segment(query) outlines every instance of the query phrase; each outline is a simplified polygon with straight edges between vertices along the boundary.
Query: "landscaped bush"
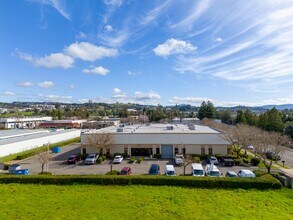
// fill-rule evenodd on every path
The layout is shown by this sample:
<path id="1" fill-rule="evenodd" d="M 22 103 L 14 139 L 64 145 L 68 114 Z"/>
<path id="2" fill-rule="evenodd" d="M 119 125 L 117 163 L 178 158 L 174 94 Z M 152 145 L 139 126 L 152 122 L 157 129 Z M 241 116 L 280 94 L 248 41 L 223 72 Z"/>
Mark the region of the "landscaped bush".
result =
<path id="1" fill-rule="evenodd" d="M 243 162 L 246 164 L 250 163 L 249 162 L 249 160 L 245 158 L 243 158 Z"/>
<path id="2" fill-rule="evenodd" d="M 260 162 L 260 160 L 261 159 L 255 157 L 251 158 L 251 163 L 253 166 L 257 166 Z"/>
<path id="3" fill-rule="evenodd" d="M 82 155 L 81 153 L 77 155 L 82 159 L 80 160 L 85 160 L 88 155 L 87 153 L 83 153 Z"/>
<path id="4" fill-rule="evenodd" d="M 43 172 L 39 173 L 39 175 L 52 175 L 52 173 L 50 172 Z"/>
<path id="5" fill-rule="evenodd" d="M 98 158 L 97 163 L 100 164 L 104 161 L 102 156 Z"/>
<path id="6" fill-rule="evenodd" d="M 241 159 L 234 159 L 235 163 L 235 165 L 240 165 L 241 161 Z"/>
<path id="7" fill-rule="evenodd" d="M 106 159 L 106 155 L 103 155 L 101 156 L 104 162 Z"/>
<path id="8" fill-rule="evenodd" d="M 248 154 L 243 153 L 239 153 L 239 156 L 243 158 L 248 158 Z"/>
<path id="9" fill-rule="evenodd" d="M 135 157 L 132 157 L 130 161 L 131 163 L 135 163 L 136 159 Z"/>
<path id="10" fill-rule="evenodd" d="M 104 174 L 107 175 L 118 175 L 119 173 L 119 171 L 115 170 L 111 170 L 113 171 L 110 171 Z"/>
<path id="11" fill-rule="evenodd" d="M 162 159 L 162 154 L 156 154 L 156 158 L 158 159 Z"/>
<path id="12" fill-rule="evenodd" d="M 194 157 L 194 161 L 197 163 L 201 163 L 199 162 L 201 161 L 199 157 Z"/>
<path id="13" fill-rule="evenodd" d="M 24 176 L 6 175 L 0 176 L 0 183 L 12 183 L 35 184 L 50 184 L 61 185 L 84 184 L 113 185 L 131 185 L 129 184 L 138 185 L 157 185 L 178 186 L 200 188 L 236 188 L 249 189 L 253 188 L 260 189 L 278 189 L 282 188 L 281 183 L 275 178 L 268 174 L 258 178 L 230 178 L 200 177 L 200 178 L 188 176 L 178 176 L 174 177 L 158 176 L 116 176 L 119 172 L 115 170 L 106 174 L 110 176 L 100 175 L 95 176 L 91 175 L 60 176 L 62 175 L 55 176 L 39 175 L 41 176 L 32 175 L 28 176 Z"/>
<path id="14" fill-rule="evenodd" d="M 143 159 L 143 157 L 139 157 L 138 159 L 138 163 L 142 163 Z"/>
<path id="15" fill-rule="evenodd" d="M 253 173 L 257 176 L 255 177 L 260 177 L 268 173 L 267 172 L 266 170 L 255 169 L 257 170 L 253 170 Z"/>

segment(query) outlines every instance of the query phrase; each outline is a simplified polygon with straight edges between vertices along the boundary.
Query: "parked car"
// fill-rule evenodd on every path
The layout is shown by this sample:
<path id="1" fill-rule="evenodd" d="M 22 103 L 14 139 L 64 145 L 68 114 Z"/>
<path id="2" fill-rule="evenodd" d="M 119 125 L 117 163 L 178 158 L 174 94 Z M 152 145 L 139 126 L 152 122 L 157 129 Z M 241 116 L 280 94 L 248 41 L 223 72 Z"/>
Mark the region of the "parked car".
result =
<path id="1" fill-rule="evenodd" d="M 157 164 L 152 164 L 150 167 L 149 171 L 149 175 L 159 175 L 160 173 L 160 166 Z"/>
<path id="2" fill-rule="evenodd" d="M 201 164 L 199 163 L 192 163 L 191 166 L 191 175 L 194 176 L 204 176 L 205 174 L 204 170 Z"/>
<path id="3" fill-rule="evenodd" d="M 229 177 L 238 177 L 237 173 L 233 171 L 227 171 L 226 175 L 224 176 Z"/>
<path id="4" fill-rule="evenodd" d="M 272 151 L 268 151 L 266 152 L 266 156 L 268 159 L 275 160 L 281 160 L 281 159 L 280 155 L 278 155 Z"/>
<path id="5" fill-rule="evenodd" d="M 96 163 L 99 157 L 99 154 L 90 154 L 86 157 L 85 162 L 86 165 L 95 164 Z"/>
<path id="6" fill-rule="evenodd" d="M 21 165 L 17 164 L 12 164 L 11 166 L 10 164 L 8 171 L 9 169 L 9 173 L 13 173 L 11 174 L 15 173 L 16 170 L 21 170 L 22 169 Z"/>
<path id="7" fill-rule="evenodd" d="M 245 177 L 250 178 L 251 177 L 255 177 L 255 175 L 252 171 L 243 169 L 244 170 L 241 170 L 237 173 L 239 177 Z"/>
<path id="8" fill-rule="evenodd" d="M 184 164 L 184 155 L 182 154 L 176 154 L 174 159 L 175 161 L 175 165 L 178 166 L 183 166 Z"/>
<path id="9" fill-rule="evenodd" d="M 113 160 L 113 164 L 117 164 L 122 162 L 123 161 L 123 157 L 120 155 L 116 155 L 118 156 L 115 156 Z"/>
<path id="10" fill-rule="evenodd" d="M 79 160 L 80 162 L 80 157 L 77 155 L 72 155 L 68 158 L 67 163 L 70 164 L 76 164 Z"/>
<path id="11" fill-rule="evenodd" d="M 216 157 L 214 156 L 210 156 L 208 159 L 207 163 L 210 164 L 214 163 L 212 164 L 217 165 L 218 165 L 218 161 Z"/>
<path id="12" fill-rule="evenodd" d="M 206 170 L 205 172 L 207 176 L 216 177 L 220 177 L 221 175 L 220 171 L 219 170 L 215 165 L 209 164 L 207 165 L 206 166 Z"/>
<path id="13" fill-rule="evenodd" d="M 235 161 L 230 157 L 226 156 L 222 156 L 224 157 L 221 157 L 219 161 L 220 161 L 220 163 L 224 166 L 234 166 L 235 165 Z"/>
<path id="14" fill-rule="evenodd" d="M 248 148 L 246 149 L 250 150 L 254 150 L 254 146 L 250 145 L 246 147 Z"/>
<path id="15" fill-rule="evenodd" d="M 120 175 L 130 175 L 131 173 L 131 168 L 129 167 L 122 167 L 124 168 L 120 171 Z"/>
<path id="16" fill-rule="evenodd" d="M 176 176 L 176 174 L 175 169 L 173 165 L 166 165 L 166 171 L 165 172 L 166 176 Z"/>

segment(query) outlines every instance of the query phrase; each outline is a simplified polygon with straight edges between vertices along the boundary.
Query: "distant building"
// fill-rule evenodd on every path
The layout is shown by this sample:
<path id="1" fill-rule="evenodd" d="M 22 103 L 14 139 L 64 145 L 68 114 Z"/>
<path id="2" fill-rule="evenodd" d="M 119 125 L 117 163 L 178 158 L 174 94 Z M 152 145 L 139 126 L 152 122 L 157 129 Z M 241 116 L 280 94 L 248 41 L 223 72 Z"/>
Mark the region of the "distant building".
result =
<path id="1" fill-rule="evenodd" d="M 115 126 L 119 125 L 120 121 L 120 118 L 110 119 L 108 117 L 108 119 L 97 121 L 87 121 L 82 123 L 82 128 L 85 129 L 98 129 L 105 128 L 111 126 Z"/>
<path id="2" fill-rule="evenodd" d="M 40 123 L 47 121 L 51 121 L 52 119 L 52 117 L 26 117 L 24 118 L 1 118 L 0 121 L 0 128 L 5 129 L 25 128 L 34 128 L 38 127 Z"/>
<path id="3" fill-rule="evenodd" d="M 118 126 L 114 126 L 98 130 L 94 130 L 82 133 L 81 136 L 81 152 L 92 153 L 97 153 L 97 149 L 93 146 L 90 146 L 89 141 L 92 136 L 95 135 L 111 134 L 113 137 L 113 144 L 107 149 L 103 149 L 103 152 L 112 154 L 119 153 L 123 153 L 130 156 L 148 156 L 157 154 L 161 154 L 163 158 L 173 158 L 177 153 L 190 154 L 210 155 L 221 154 L 225 155 L 231 153 L 231 147 L 230 143 L 221 138 L 221 132 L 207 126 L 203 126 L 192 124 L 187 125 L 181 124 L 155 124 L 148 123 L 144 124 L 126 125 L 122 124 Z"/>
<path id="4" fill-rule="evenodd" d="M 200 122 L 200 120 L 199 119 L 195 117 L 196 118 L 182 118 L 174 117 L 176 118 L 172 119 L 172 122 L 176 124 L 188 124 L 192 123 L 199 124 Z"/>
<path id="5" fill-rule="evenodd" d="M 86 120 L 53 120 L 51 121 L 46 121 L 40 124 L 39 123 L 39 128 L 54 129 L 68 129 L 77 128 L 81 128 L 81 124 Z"/>

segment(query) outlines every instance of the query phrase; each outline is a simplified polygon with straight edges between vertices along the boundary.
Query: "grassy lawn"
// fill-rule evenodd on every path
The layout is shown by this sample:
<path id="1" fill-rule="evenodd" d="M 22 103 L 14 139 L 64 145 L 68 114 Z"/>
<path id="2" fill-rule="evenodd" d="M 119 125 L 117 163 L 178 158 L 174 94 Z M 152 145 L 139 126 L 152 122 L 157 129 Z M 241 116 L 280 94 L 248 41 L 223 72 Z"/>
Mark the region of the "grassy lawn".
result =
<path id="1" fill-rule="evenodd" d="M 252 190 L 220 190 L 196 189 L 177 187 L 159 186 L 161 187 L 149 186 L 106 186 L 84 185 L 61 186 L 49 185 L 42 185 L 0 184 L 0 193 L 1 197 L 0 204 L 1 210 L 0 215 L 0 219 L 169 219 L 281 219 L 293 219 L 293 191 L 288 189 L 264 191 Z"/>

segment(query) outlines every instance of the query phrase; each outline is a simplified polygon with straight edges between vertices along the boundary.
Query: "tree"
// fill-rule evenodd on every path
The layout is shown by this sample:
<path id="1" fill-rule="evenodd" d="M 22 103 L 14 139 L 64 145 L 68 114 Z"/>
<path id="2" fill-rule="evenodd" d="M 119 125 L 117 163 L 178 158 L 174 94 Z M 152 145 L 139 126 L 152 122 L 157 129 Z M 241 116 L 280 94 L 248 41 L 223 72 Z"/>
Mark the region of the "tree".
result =
<path id="1" fill-rule="evenodd" d="M 287 136 L 283 136 L 279 133 L 275 132 L 269 132 L 258 129 L 259 130 L 255 130 L 255 134 L 253 139 L 252 141 L 254 145 L 255 149 L 256 156 L 261 160 L 267 169 L 267 172 L 270 173 L 272 165 L 274 160 L 276 160 L 276 161 L 282 157 L 285 151 L 284 146 L 286 146 L 289 142 Z M 269 152 L 269 157 L 268 155 Z"/>
<path id="2" fill-rule="evenodd" d="M 185 155 L 184 163 L 183 168 L 184 177 L 186 173 L 186 167 L 193 162 L 194 162 L 194 158 L 190 155 Z"/>
<path id="3" fill-rule="evenodd" d="M 203 101 L 199 109 L 197 117 L 201 120 L 205 118 L 210 118 L 214 119 L 215 117 L 215 113 L 216 111 L 212 103 L 209 100 L 207 103 L 204 101 Z"/>
<path id="4" fill-rule="evenodd" d="M 52 109 L 51 114 L 53 120 L 56 120 L 57 116 L 57 111 L 54 109 Z"/>
<path id="5" fill-rule="evenodd" d="M 247 124 L 247 121 L 245 115 L 242 110 L 239 110 L 238 109 L 236 118 L 235 123 L 237 124 L 242 123 L 243 124 Z"/>
<path id="6" fill-rule="evenodd" d="M 222 123 L 229 124 L 233 123 L 232 122 L 232 120 L 231 111 L 229 110 L 223 110 L 225 111 L 220 111 L 219 114 L 219 118 L 220 118 Z"/>
<path id="7" fill-rule="evenodd" d="M 49 143 L 45 145 L 43 145 L 42 150 L 41 152 L 37 154 L 37 157 L 42 166 L 42 170 L 41 173 L 45 173 L 49 172 L 49 162 L 51 158 L 50 150 L 49 147 Z"/>
<path id="8" fill-rule="evenodd" d="M 285 126 L 284 125 L 281 115 L 276 108 L 274 108 L 272 109 L 261 115 L 260 114 L 258 126 L 259 127 L 267 131 L 270 131 L 283 132 Z"/>
<path id="9" fill-rule="evenodd" d="M 103 132 L 101 133 L 90 133 L 87 135 L 86 142 L 87 140 L 86 146 L 91 146 L 96 148 L 100 155 L 102 155 L 103 151 L 103 149 L 107 149 L 108 148 L 112 145 L 114 140 L 113 139 L 113 135 L 109 133 Z"/>
<path id="10" fill-rule="evenodd" d="M 293 139 L 293 126 L 292 125 L 288 125 L 285 129 L 284 133 L 289 136 Z"/>

